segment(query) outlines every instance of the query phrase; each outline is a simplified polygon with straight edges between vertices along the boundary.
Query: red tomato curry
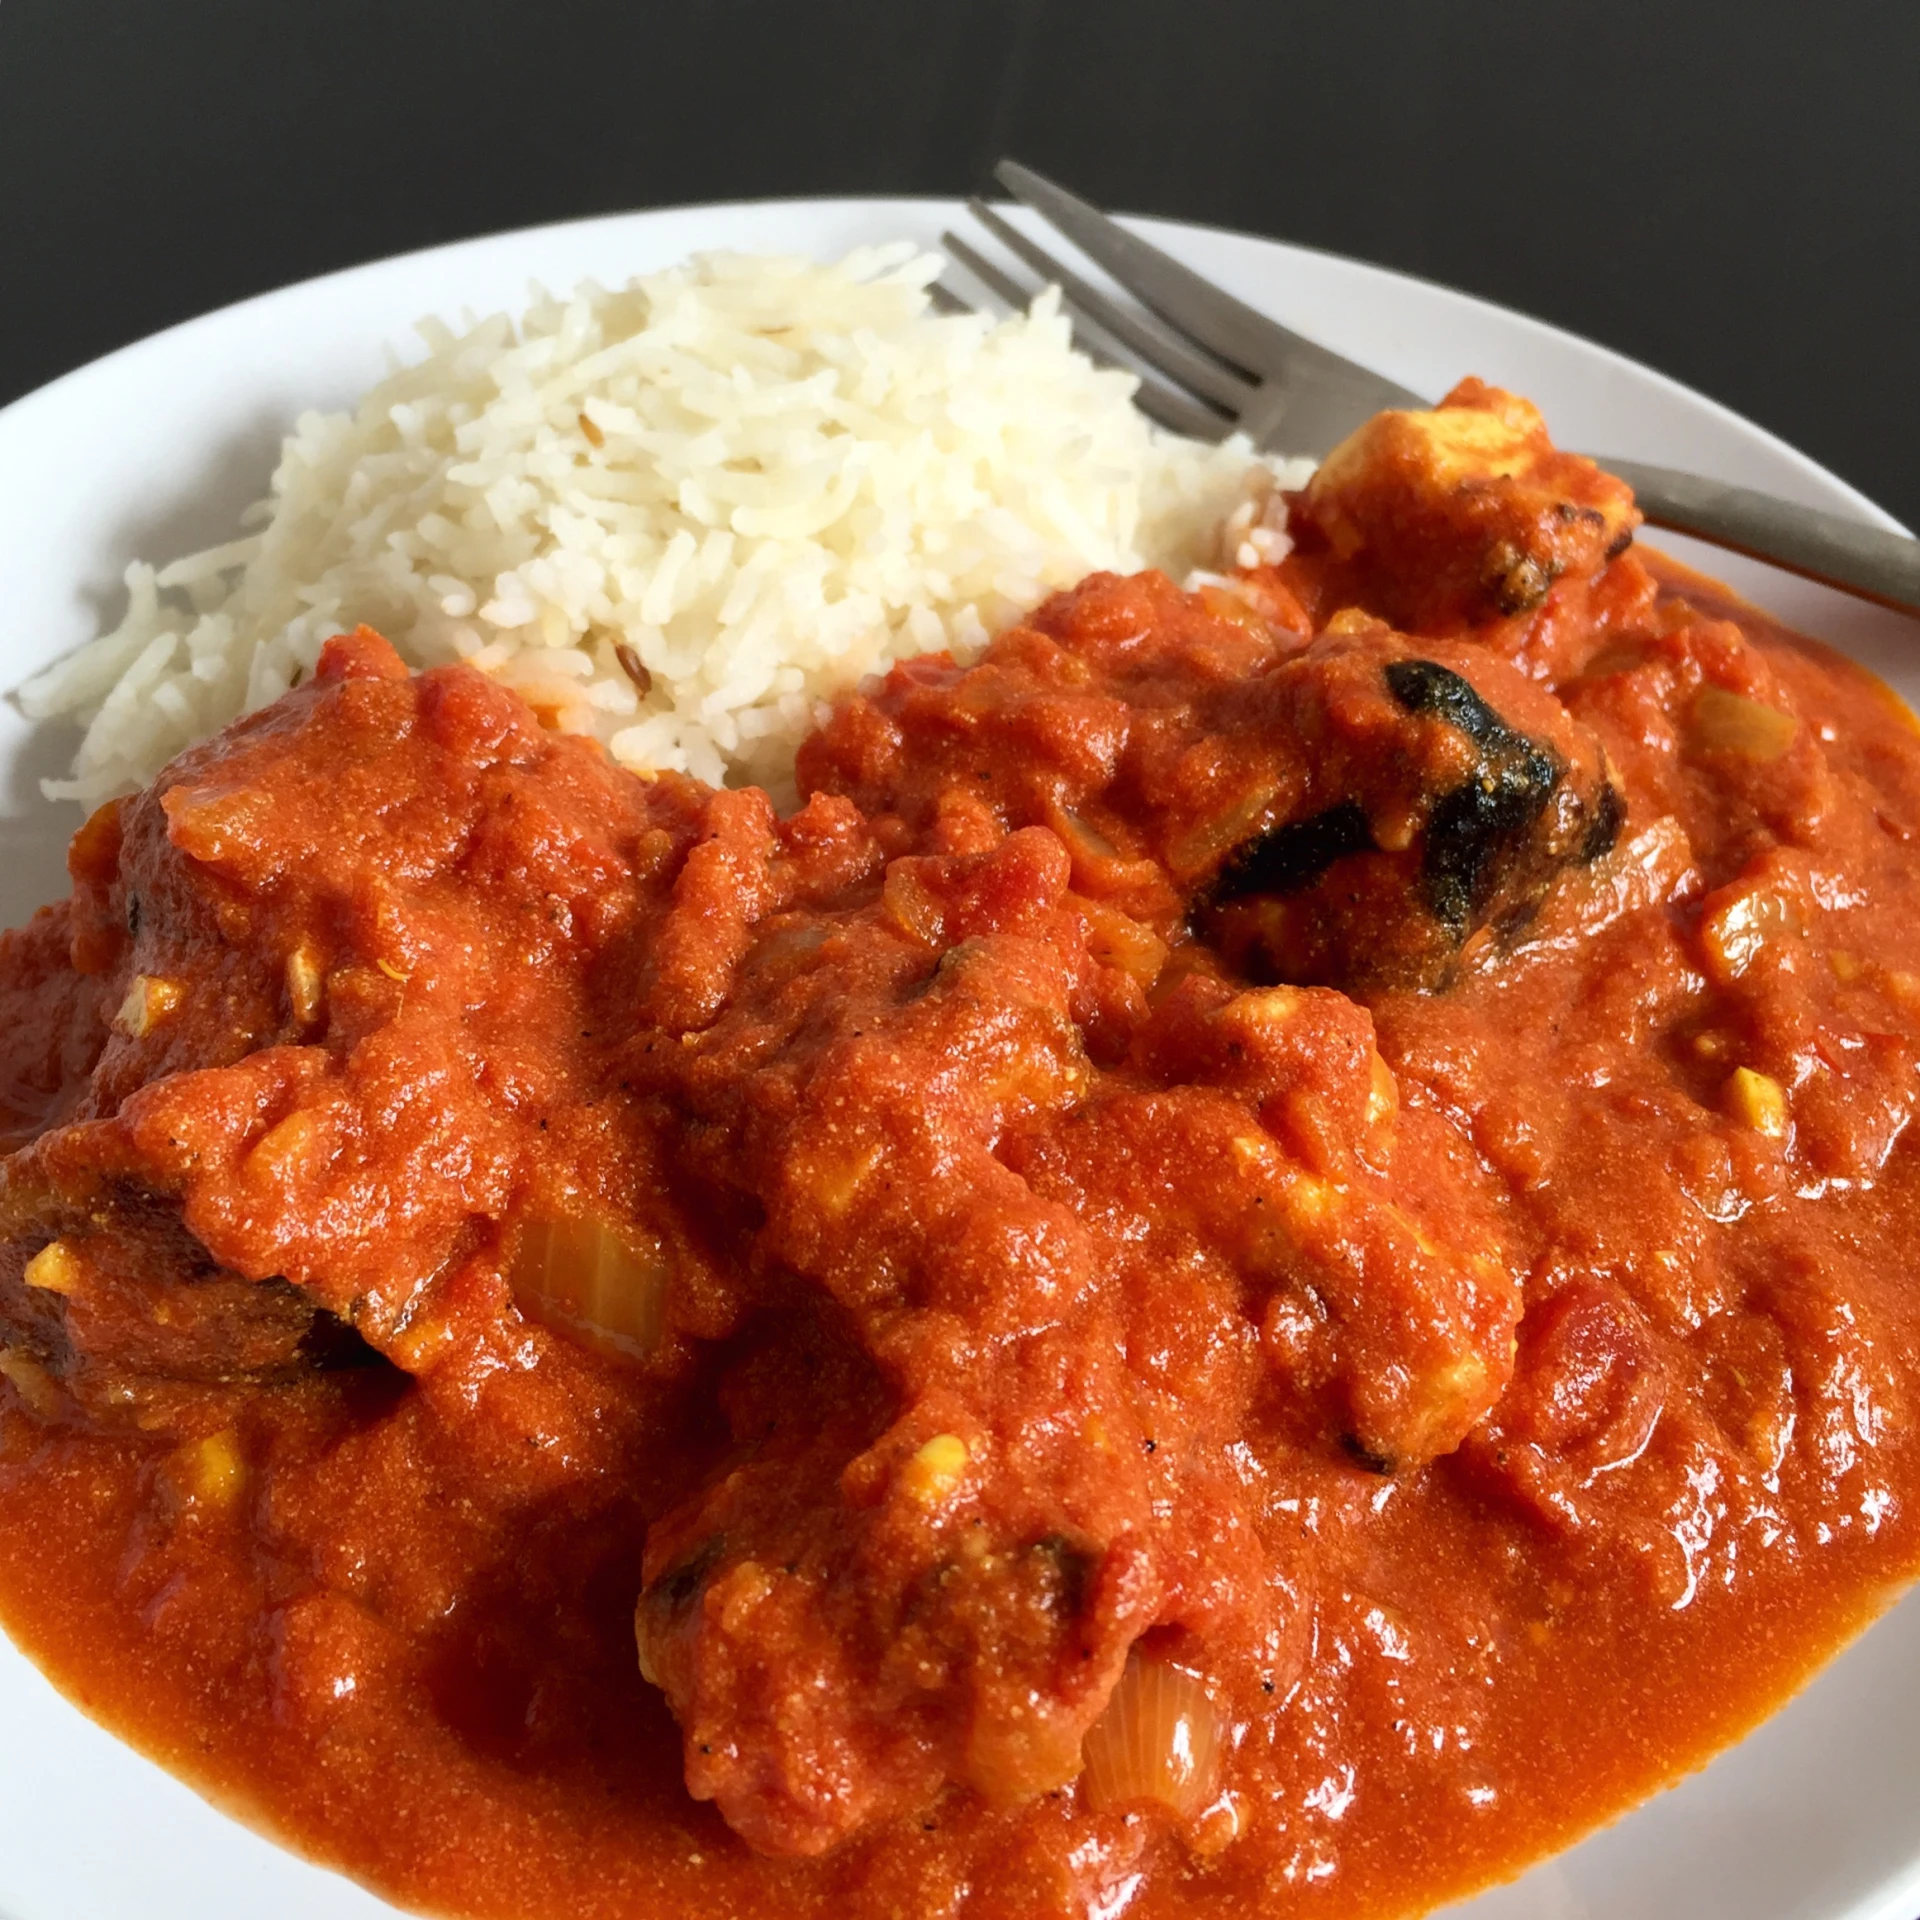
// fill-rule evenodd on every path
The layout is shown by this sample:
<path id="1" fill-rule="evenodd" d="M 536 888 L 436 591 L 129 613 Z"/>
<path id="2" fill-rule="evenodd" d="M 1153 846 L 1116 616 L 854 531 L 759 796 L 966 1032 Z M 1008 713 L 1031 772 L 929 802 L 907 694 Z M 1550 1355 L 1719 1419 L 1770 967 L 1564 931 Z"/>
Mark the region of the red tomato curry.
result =
<path id="1" fill-rule="evenodd" d="M 1920 1086 L 1920 738 L 1866 674 L 1635 546 L 1627 489 L 1552 446 L 1528 405 L 1469 381 L 1437 412 L 1380 416 L 1292 503 L 1292 553 L 1184 594 L 1158 576 L 1090 578 L 963 667 L 926 657 L 843 700 L 799 754 L 801 805 L 622 772 L 465 667 L 413 675 L 368 631 L 329 643 L 316 679 L 93 816 L 72 844 L 73 894 L 0 946 L 0 1616 L 78 1702 L 220 1800 L 406 1903 L 483 1916 L 1373 1915 L 1414 1910 L 1516 1869 L 1701 1759 L 1772 1706 L 1914 1573 L 1920 1162 L 1904 1138 Z"/>

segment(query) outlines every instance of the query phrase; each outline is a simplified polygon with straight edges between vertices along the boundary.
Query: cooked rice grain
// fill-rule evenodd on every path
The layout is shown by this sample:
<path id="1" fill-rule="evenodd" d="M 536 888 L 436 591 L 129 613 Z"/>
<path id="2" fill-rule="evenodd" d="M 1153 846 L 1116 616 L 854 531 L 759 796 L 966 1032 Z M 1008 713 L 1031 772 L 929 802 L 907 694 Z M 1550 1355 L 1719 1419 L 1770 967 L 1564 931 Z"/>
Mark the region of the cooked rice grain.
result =
<path id="1" fill-rule="evenodd" d="M 464 658 L 518 689 L 561 729 L 598 735 L 621 764 L 789 788 L 793 750 L 828 698 L 893 660 L 945 646 L 964 659 L 1041 597 L 1095 569 L 1161 565 L 1177 576 L 1218 558 L 1222 522 L 1251 529 L 1263 555 L 1285 536 L 1263 508 L 1277 475 L 1240 443 L 1214 448 L 1159 433 L 1129 405 L 1133 381 L 1079 356 L 1051 293 L 1009 320 L 933 313 L 926 291 L 942 262 L 899 244 L 857 251 L 837 264 L 714 253 L 612 292 L 588 283 L 566 300 L 541 295 L 519 325 L 499 314 L 461 333 L 424 321 L 425 358 L 395 371 L 352 412 L 301 415 L 246 537 L 163 566 L 132 565 L 122 623 L 20 690 L 29 716 L 74 713 L 87 727 L 69 780 L 48 783 L 48 794 L 90 802 L 146 782 L 179 750 L 298 684 L 330 635 L 365 621 L 420 666 Z"/>

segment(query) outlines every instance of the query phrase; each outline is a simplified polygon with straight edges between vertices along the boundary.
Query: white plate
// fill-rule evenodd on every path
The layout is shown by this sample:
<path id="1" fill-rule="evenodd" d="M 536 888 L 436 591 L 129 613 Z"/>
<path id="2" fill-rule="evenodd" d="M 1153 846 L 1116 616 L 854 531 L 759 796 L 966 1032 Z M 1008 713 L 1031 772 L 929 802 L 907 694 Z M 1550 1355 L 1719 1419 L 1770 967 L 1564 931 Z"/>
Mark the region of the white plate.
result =
<path id="1" fill-rule="evenodd" d="M 224 310 L 109 356 L 0 411 L 0 540 L 9 613 L 0 634 L 0 687 L 10 687 L 119 613 L 121 569 L 135 556 L 158 561 L 227 535 L 240 508 L 263 491 L 279 436 L 302 407 L 344 405 L 381 374 L 388 346 L 406 347 L 418 315 L 523 306 L 530 279 L 563 290 L 585 275 L 613 283 L 705 248 L 805 251 L 827 258 L 857 243 L 906 235 L 932 245 L 961 209 L 941 201 L 851 200 L 738 204 L 613 217 L 463 243 L 330 276 Z M 1920 1904 L 1920 1593 L 1881 1621 L 1781 1714 L 1701 1773 L 1521 1880 L 1453 1911 L 1457 1920 L 1912 1920 Z M 1377 268 L 1245 236 L 1154 221 L 1145 230 L 1247 300 L 1419 391 L 1438 393 L 1469 370 L 1535 398 L 1562 442 L 1667 463 L 1892 525 L 1876 508 L 1807 459 L 1719 406 L 1618 356 L 1521 316 Z M 346 1880 L 296 1859 L 226 1818 L 86 1720 L 0 1639 L 0 1920 L 332 1920 L 391 1911 Z M 33 781 L 60 768 L 73 740 L 57 727 L 36 736 L 10 707 L 0 708 L 0 925 L 64 890 L 62 848 L 78 814 L 41 803 Z M 1690 543 L 1660 542 L 1873 667 L 1920 706 L 1920 624 Z"/>

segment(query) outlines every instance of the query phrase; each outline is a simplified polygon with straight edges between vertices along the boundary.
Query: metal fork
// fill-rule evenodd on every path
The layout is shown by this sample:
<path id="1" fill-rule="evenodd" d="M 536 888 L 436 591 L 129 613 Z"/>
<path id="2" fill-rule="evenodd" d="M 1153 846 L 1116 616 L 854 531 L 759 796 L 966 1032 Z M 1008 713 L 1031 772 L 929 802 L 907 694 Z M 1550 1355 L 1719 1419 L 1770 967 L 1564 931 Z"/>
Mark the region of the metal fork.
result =
<path id="1" fill-rule="evenodd" d="M 1060 261 L 981 199 L 968 201 L 970 213 L 1008 252 L 1060 290 L 1081 346 L 1104 364 L 1120 365 L 1141 378 L 1135 402 L 1153 419 L 1182 434 L 1215 441 L 1238 429 L 1262 450 L 1321 457 L 1363 421 L 1384 408 L 1426 408 L 1431 402 L 1249 307 L 1052 181 L 1015 161 L 1003 160 L 994 171 L 999 184 L 1065 236 L 1139 304 L 1126 304 Z M 1602 466 L 1628 483 L 1649 523 L 1706 540 L 1907 612 L 1920 613 L 1920 541 L 1749 489 L 1635 461 L 1596 456 Z M 1023 308 L 1034 293 L 960 236 L 943 237 L 948 254 L 1001 299 Z M 943 286 L 934 290 L 949 309 L 968 304 Z"/>

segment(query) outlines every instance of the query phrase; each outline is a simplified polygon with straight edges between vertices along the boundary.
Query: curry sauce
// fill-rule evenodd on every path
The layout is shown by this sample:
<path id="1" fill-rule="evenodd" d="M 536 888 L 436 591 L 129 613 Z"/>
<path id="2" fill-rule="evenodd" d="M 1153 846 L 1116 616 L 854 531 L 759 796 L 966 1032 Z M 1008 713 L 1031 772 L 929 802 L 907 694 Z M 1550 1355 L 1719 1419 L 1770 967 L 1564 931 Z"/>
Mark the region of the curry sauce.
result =
<path id="1" fill-rule="evenodd" d="M 72 1697 L 214 1797 L 403 1903 L 473 1915 L 1378 1915 L 1419 1910 L 1520 1868 L 1704 1758 L 1764 1714 L 1913 1575 L 1920 1306 L 1906 1272 L 1920 1176 L 1906 1133 L 1919 1085 L 1920 736 L 1870 676 L 1635 544 L 1625 487 L 1553 447 L 1527 404 L 1469 381 L 1436 413 L 1382 416 L 1292 501 L 1287 557 L 1196 584 L 1095 575 L 964 664 L 929 655 L 841 699 L 798 755 L 799 804 L 624 772 L 464 666 L 414 676 L 368 631 L 330 642 L 317 678 L 91 818 L 72 848 L 73 893 L 1 947 L 0 1618 Z"/>

